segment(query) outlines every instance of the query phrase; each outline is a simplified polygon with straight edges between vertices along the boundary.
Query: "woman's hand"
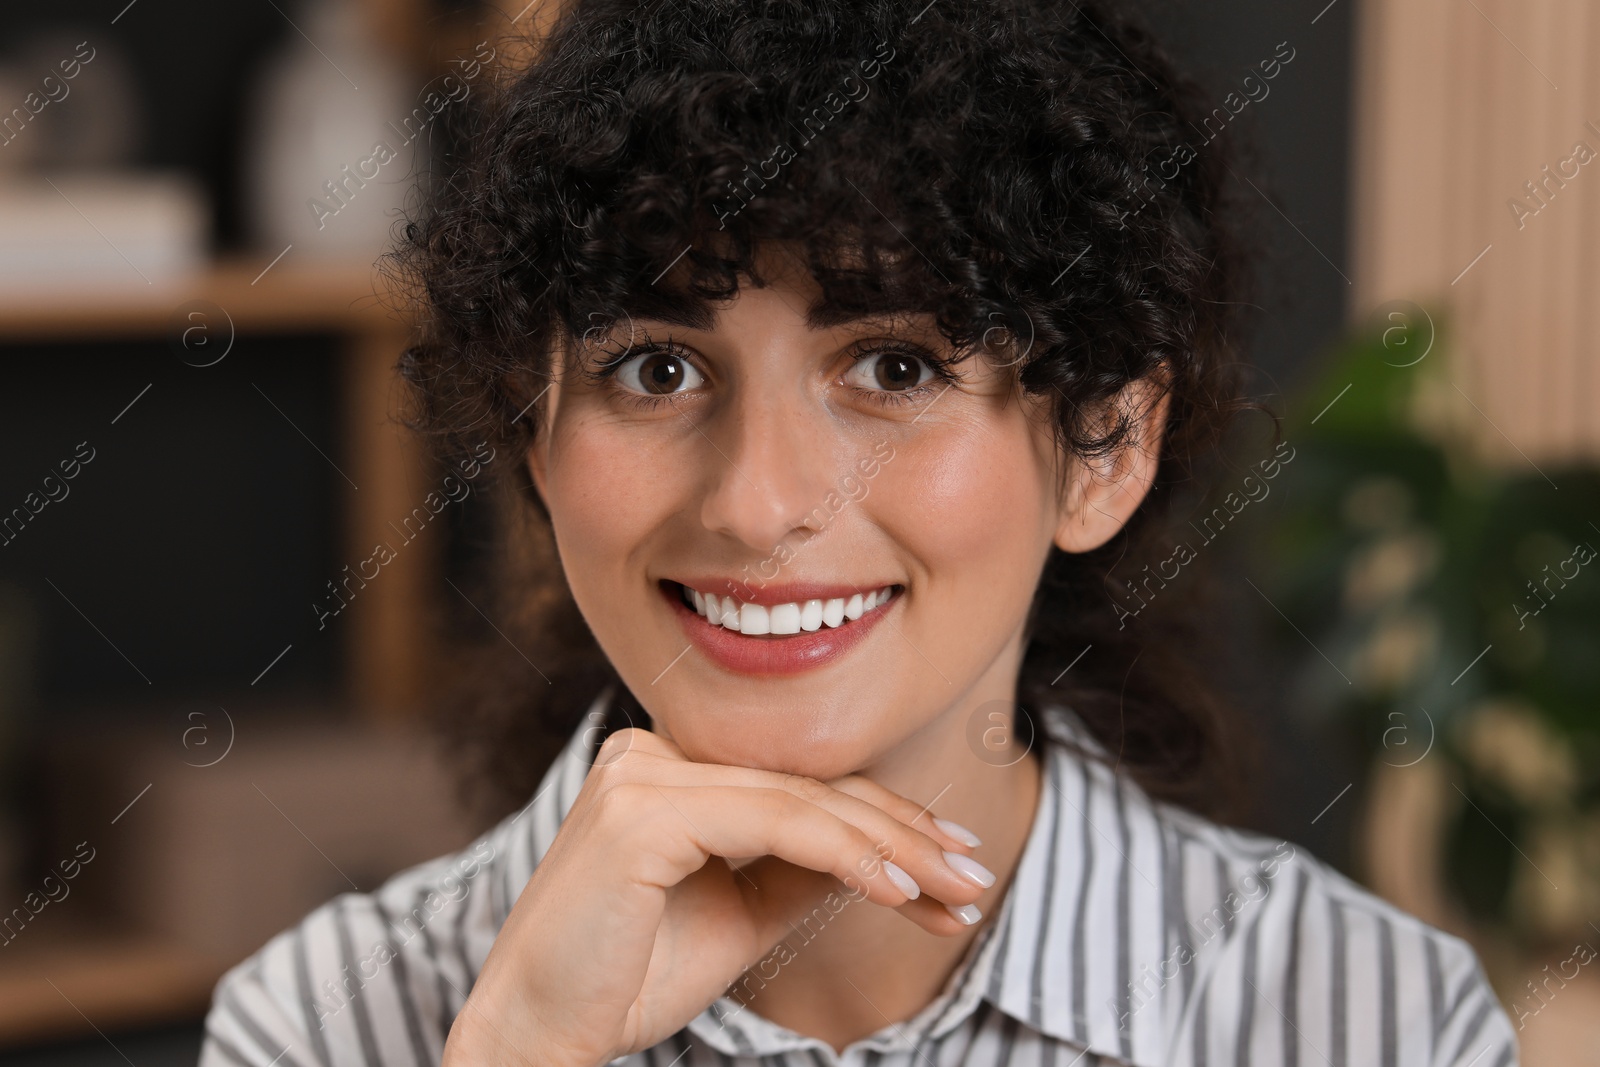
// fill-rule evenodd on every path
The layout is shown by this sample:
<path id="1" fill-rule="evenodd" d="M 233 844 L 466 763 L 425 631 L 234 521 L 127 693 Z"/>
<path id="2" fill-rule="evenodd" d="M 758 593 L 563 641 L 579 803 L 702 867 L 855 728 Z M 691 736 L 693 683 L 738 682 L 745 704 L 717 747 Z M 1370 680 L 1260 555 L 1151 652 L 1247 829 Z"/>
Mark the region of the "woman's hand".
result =
<path id="1" fill-rule="evenodd" d="M 551 847 L 516 901 L 449 1036 L 443 1059 L 446 1066 L 532 1062 L 544 1067 L 592 1067 L 655 1044 L 681 1029 L 791 930 L 789 923 L 812 910 L 831 890 L 852 901 L 893 907 L 932 933 L 949 935 L 967 928 L 945 907 L 971 905 L 983 892 L 978 883 L 948 866 L 944 853 L 966 854 L 968 847 L 940 831 L 920 806 L 860 777 L 825 784 L 802 776 L 690 762 L 673 743 L 647 731 L 628 728 L 608 738 Z M 763 857 L 737 868 L 723 860 Z"/>

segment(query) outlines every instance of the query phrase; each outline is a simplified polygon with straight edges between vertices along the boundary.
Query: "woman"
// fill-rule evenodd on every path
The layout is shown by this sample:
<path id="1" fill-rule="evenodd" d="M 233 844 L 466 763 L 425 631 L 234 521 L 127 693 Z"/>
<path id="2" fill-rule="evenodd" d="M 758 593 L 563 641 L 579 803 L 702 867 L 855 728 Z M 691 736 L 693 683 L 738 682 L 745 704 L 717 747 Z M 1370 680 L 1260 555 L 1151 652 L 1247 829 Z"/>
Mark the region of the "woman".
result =
<path id="1" fill-rule="evenodd" d="M 1382 903 L 1288 844 L 1224 830 L 1198 814 L 1229 772 L 1163 584 L 1112 583 L 1162 552 L 1160 511 L 1235 404 L 1233 315 L 1241 299 L 1223 149 L 1200 134 L 1207 105 L 1139 28 L 1101 3 L 577 1 L 524 69 L 513 71 L 407 235 L 400 257 L 431 313 L 404 365 L 423 425 L 452 457 L 490 441 L 552 538 L 577 617 L 530 586 L 512 588 L 548 636 L 498 732 L 488 697 L 465 723 L 487 742 L 485 767 L 533 797 L 472 847 L 325 905 L 222 980 L 208 1025 L 207 1064 L 763 1063 L 1508 1064 L 1515 1041 L 1469 949 Z M 536 790 L 526 778 L 542 723 L 567 741 Z"/>

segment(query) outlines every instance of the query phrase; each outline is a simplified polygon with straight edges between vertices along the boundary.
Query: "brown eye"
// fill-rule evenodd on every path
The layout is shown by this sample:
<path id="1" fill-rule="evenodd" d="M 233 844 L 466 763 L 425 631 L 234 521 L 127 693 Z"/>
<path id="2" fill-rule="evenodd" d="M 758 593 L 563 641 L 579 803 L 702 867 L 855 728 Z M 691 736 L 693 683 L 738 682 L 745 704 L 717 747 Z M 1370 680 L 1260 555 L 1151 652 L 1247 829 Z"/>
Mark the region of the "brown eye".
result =
<path id="1" fill-rule="evenodd" d="M 881 351 L 864 356 L 851 368 L 846 377 L 856 387 L 874 391 L 893 392 L 906 392 L 922 385 L 933 375 L 925 361 L 909 353 L 897 351 Z"/>
<path id="2" fill-rule="evenodd" d="M 705 380 L 694 366 L 678 354 L 667 351 L 646 352 L 626 361 L 616 370 L 616 378 L 625 388 L 633 392 L 654 396 L 669 395 L 697 387 Z"/>

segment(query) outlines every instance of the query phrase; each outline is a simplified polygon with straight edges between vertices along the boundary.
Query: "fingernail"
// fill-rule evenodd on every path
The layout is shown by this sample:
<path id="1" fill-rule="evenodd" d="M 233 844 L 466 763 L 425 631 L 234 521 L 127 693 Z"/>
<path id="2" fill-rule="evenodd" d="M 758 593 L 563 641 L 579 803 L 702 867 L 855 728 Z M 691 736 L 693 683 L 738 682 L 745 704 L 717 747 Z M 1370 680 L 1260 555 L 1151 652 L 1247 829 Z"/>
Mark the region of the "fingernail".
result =
<path id="1" fill-rule="evenodd" d="M 947 911 L 958 921 L 965 925 L 973 925 L 982 919 L 982 912 L 974 905 L 969 904 L 959 908 L 946 904 Z"/>
<path id="2" fill-rule="evenodd" d="M 970 830 L 959 824 L 949 820 L 937 817 L 933 817 L 932 821 L 937 828 L 947 836 L 969 847 L 978 847 L 981 843 L 981 839 Z"/>
<path id="3" fill-rule="evenodd" d="M 893 884 L 899 889 L 910 899 L 917 899 L 921 893 L 920 888 L 914 879 L 904 870 L 891 862 L 885 861 L 882 866 L 884 872 Z"/>
<path id="4" fill-rule="evenodd" d="M 991 887 L 996 881 L 996 875 L 972 858 L 947 851 L 942 854 L 945 862 L 959 874 L 983 888 Z"/>

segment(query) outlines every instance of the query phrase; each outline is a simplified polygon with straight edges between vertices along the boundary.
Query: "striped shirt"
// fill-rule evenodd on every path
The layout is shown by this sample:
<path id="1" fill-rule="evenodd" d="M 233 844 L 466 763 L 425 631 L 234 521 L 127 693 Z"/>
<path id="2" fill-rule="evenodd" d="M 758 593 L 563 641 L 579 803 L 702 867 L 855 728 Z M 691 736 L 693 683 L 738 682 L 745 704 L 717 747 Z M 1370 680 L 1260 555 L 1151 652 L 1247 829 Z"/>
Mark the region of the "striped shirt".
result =
<path id="1" fill-rule="evenodd" d="M 946 1067 L 957 1064 L 1056 1067 L 1132 1064 L 1142 1067 L 1347 1067 L 1504 1067 L 1517 1061 L 1515 1035 L 1468 945 L 1397 910 L 1287 842 L 1225 828 L 1150 798 L 1128 779 L 1063 742 L 1101 751 L 1071 712 L 1055 707 L 1042 714 L 1043 789 L 1012 885 L 938 997 L 910 1021 L 894 1022 L 836 1054 L 825 1042 L 784 1029 L 725 995 L 662 1044 L 618 1061 L 629 1067 Z M 215 991 L 200 1065 L 397 1067 L 440 1063 L 446 1036 L 520 890 L 551 843 L 588 771 L 600 730 L 577 732 L 528 804 L 466 849 L 400 873 L 371 894 L 345 894 L 321 907 L 225 975 Z"/>

